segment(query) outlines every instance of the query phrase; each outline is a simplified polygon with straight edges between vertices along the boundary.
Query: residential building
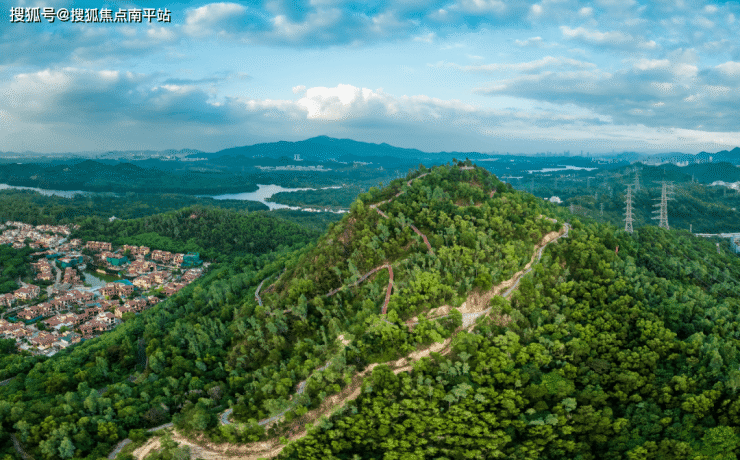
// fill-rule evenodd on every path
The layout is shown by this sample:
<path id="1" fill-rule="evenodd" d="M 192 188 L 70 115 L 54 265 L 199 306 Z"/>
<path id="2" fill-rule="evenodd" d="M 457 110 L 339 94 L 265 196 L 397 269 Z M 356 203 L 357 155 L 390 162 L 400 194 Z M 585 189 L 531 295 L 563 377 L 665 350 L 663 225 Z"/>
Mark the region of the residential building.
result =
<path id="1" fill-rule="evenodd" d="M 21 300 L 31 300 L 38 297 L 40 293 L 40 288 L 38 286 L 30 284 L 17 290 L 14 293 L 15 298 Z"/>
<path id="2" fill-rule="evenodd" d="M 87 241 L 85 247 L 94 251 L 112 251 L 112 244 L 109 242 Z"/>

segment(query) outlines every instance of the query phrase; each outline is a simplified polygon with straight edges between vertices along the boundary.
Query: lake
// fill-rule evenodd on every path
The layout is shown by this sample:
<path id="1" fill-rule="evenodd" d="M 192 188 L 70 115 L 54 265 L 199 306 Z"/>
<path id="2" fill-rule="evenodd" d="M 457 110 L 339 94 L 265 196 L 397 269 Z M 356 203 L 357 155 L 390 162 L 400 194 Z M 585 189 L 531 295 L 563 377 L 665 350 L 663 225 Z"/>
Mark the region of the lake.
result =
<path id="1" fill-rule="evenodd" d="M 267 201 L 274 195 L 281 192 L 291 192 L 311 190 L 318 190 L 315 188 L 285 188 L 281 186 L 273 184 L 266 185 L 262 184 L 257 184 L 259 190 L 252 192 L 248 192 L 233 194 L 227 194 L 212 196 L 201 196 L 208 197 L 219 200 L 247 200 L 260 202 L 268 206 L 269 210 L 282 209 L 286 209 L 310 211 L 319 211 L 312 208 L 302 208 L 298 206 L 291 206 Z M 340 186 L 321 187 L 322 190 L 331 189 L 340 189 Z"/>
<path id="2" fill-rule="evenodd" d="M 285 188 L 281 186 L 273 184 L 266 185 L 258 184 L 258 190 L 254 192 L 248 192 L 232 194 L 214 195 L 197 195 L 198 197 L 209 198 L 220 200 L 247 200 L 260 202 L 268 206 L 269 210 L 282 209 L 301 210 L 315 212 L 324 211 L 341 213 L 347 211 L 331 211 L 327 209 L 302 208 L 298 206 L 291 206 L 267 201 L 275 194 L 281 192 L 290 192 L 312 190 L 317 190 L 317 188 Z M 0 184 L 0 190 L 8 190 L 12 189 L 21 190 L 29 190 L 37 192 L 47 196 L 55 195 L 67 198 L 72 198 L 75 194 L 88 195 L 93 195 L 97 192 L 80 191 L 78 190 L 69 191 L 55 190 L 21 186 L 14 186 L 6 184 Z M 327 187 L 321 187 L 322 190 L 331 189 L 340 189 L 342 186 L 331 186 Z"/>
<path id="3" fill-rule="evenodd" d="M 43 189 L 33 187 L 15 186 L 10 185 L 6 184 L 0 184 L 0 190 L 8 190 L 12 189 L 23 190 L 30 190 L 35 191 L 44 195 L 49 196 L 55 195 L 67 198 L 71 198 L 77 194 L 85 195 L 89 195 L 94 192 L 89 192 L 76 190 L 70 191 L 55 190 Z"/>

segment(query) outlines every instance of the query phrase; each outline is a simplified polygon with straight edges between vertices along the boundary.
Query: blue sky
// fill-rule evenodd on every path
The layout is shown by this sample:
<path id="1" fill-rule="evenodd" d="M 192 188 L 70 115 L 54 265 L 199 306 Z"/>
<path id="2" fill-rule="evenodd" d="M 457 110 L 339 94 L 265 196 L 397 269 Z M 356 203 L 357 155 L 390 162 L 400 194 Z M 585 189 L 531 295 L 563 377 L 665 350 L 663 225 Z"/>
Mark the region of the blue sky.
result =
<path id="1" fill-rule="evenodd" d="M 54 152 L 193 148 L 207 151 L 262 142 L 302 139 L 322 135 L 436 151 L 440 150 L 518 152 L 573 151 L 606 152 L 626 150 L 646 152 L 719 150 L 740 145 L 740 3 L 734 2 L 603 0 L 590 1 L 418 0 L 345 2 L 337 0 L 161 3 L 30 1 L 3 2 L 0 26 L 0 151 Z M 172 22 L 112 23 L 59 22 L 11 23 L 11 8 L 124 9 L 146 8 L 169 9 Z"/>

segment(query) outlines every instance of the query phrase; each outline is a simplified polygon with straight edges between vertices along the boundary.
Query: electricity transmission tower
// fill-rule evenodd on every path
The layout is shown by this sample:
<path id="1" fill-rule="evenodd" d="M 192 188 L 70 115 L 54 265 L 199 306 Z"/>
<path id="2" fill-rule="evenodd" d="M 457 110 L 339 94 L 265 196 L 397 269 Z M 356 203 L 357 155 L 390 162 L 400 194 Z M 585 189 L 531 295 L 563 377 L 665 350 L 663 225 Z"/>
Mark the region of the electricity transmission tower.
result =
<path id="1" fill-rule="evenodd" d="M 640 190 L 640 174 L 639 170 L 635 167 L 634 169 L 635 177 L 635 192 L 641 191 Z"/>
<path id="2" fill-rule="evenodd" d="M 653 219 L 659 219 L 659 227 L 662 228 L 669 229 L 667 210 L 667 201 L 675 199 L 668 195 L 673 193 L 673 186 L 672 181 L 668 182 L 664 181 L 659 181 L 662 185 L 662 194 L 660 199 L 660 203 L 653 205 L 660 208 L 652 213 L 659 213 L 659 215 L 652 218 Z"/>
<path id="3" fill-rule="evenodd" d="M 625 231 L 629 233 L 633 233 L 633 229 L 632 204 L 632 185 L 628 185 L 628 189 L 626 199 L 626 208 L 625 227 Z"/>

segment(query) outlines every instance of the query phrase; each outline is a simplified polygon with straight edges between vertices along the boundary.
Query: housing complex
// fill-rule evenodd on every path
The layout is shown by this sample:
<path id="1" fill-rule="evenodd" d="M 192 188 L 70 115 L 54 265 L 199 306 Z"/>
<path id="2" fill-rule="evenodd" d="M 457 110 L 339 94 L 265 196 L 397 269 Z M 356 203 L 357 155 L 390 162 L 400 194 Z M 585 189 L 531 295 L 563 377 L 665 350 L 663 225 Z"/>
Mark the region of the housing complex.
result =
<path id="1" fill-rule="evenodd" d="M 114 328 L 122 322 L 126 313 L 137 314 L 174 294 L 202 275 L 209 264 L 201 261 L 197 253 L 174 253 L 137 246 L 126 245 L 116 248 L 111 242 L 68 240 L 74 228 L 66 225 L 53 226 L 45 225 L 34 226 L 20 222 L 9 221 L 0 226 L 0 244 L 6 244 L 18 249 L 28 246 L 42 250 L 32 254 L 31 266 L 35 274 L 33 284 L 21 282 L 22 286 L 13 292 L 0 294 L 0 337 L 16 340 L 18 347 L 36 353 L 51 355 L 80 341 L 92 338 Z M 113 281 L 102 284 L 92 270 Z M 96 287 L 85 283 L 85 279 L 95 275 Z"/>

